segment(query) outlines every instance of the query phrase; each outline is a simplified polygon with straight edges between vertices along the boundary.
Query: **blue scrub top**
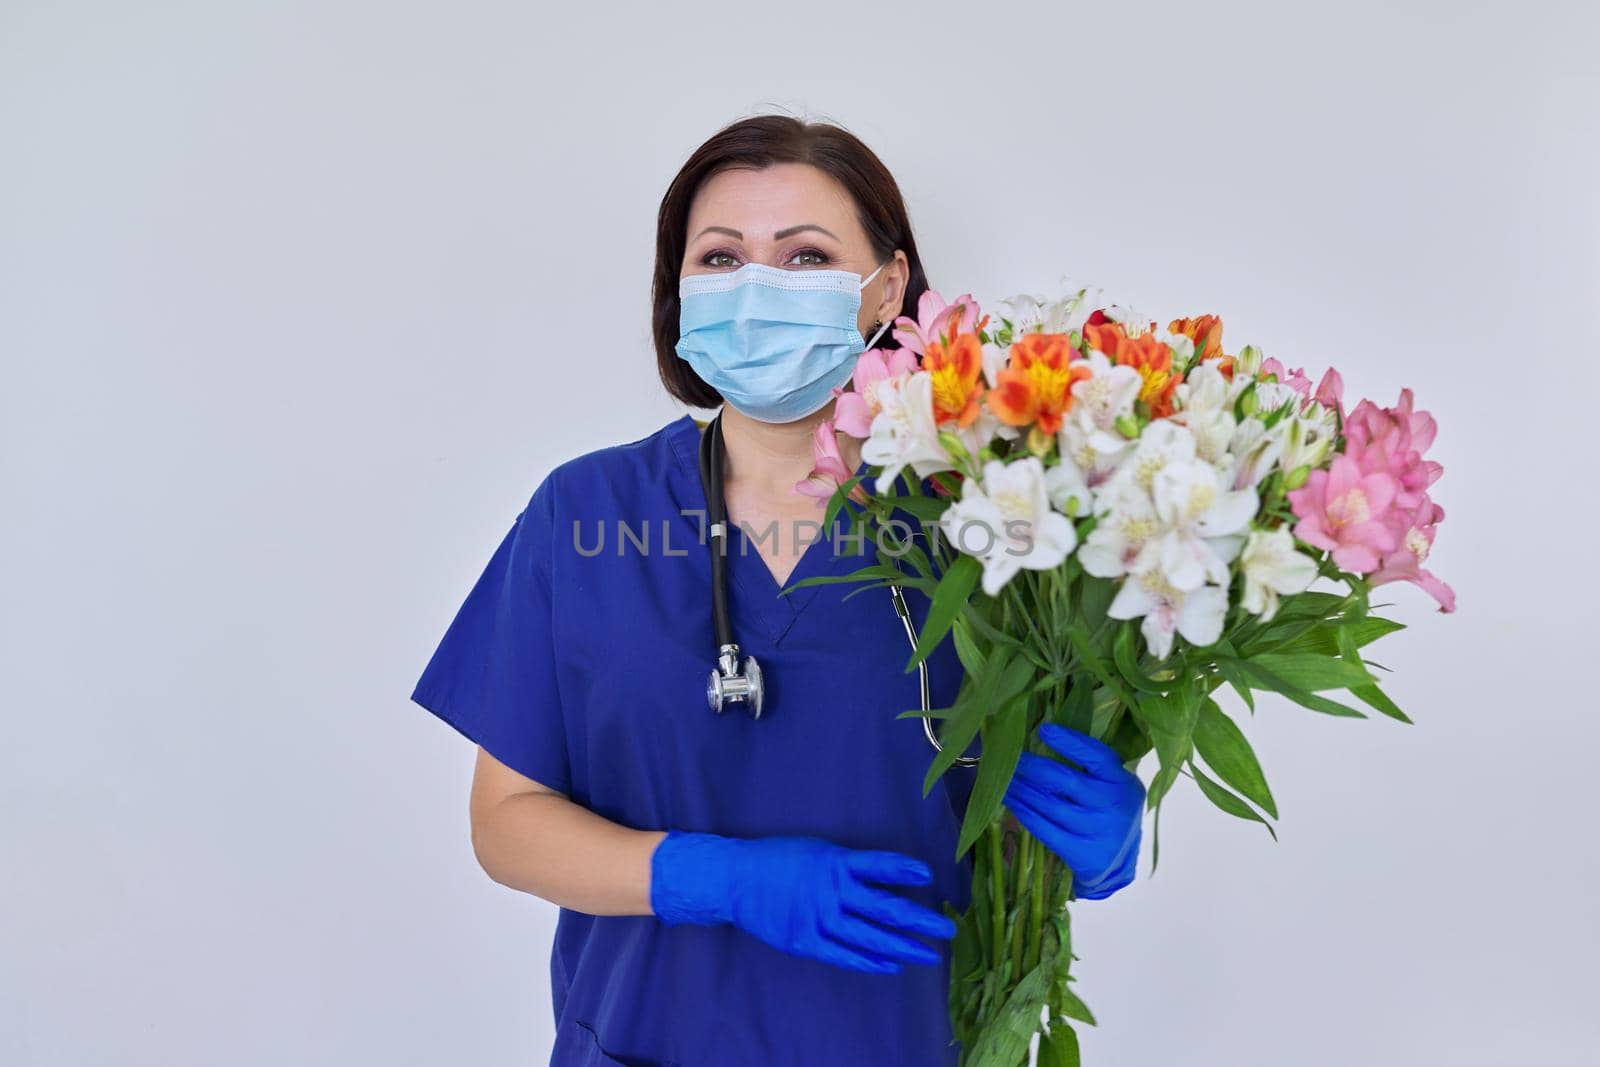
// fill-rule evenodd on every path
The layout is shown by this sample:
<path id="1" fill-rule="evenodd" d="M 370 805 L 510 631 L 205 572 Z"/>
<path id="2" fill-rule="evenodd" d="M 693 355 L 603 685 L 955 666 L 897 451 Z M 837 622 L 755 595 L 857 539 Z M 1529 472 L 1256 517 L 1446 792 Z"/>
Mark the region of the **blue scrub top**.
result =
<path id="1" fill-rule="evenodd" d="M 935 873 L 931 885 L 893 889 L 938 911 L 943 900 L 964 911 L 970 899 L 971 858 L 953 856 L 975 769 L 955 766 L 923 797 L 922 783 L 933 754 L 919 717 L 895 717 L 919 706 L 917 671 L 903 671 L 911 649 L 887 591 L 848 583 L 804 587 L 785 596 L 753 544 L 736 525 L 728 543 L 729 600 L 735 637 L 762 665 L 768 692 L 761 720 L 733 704 L 720 716 L 708 709 L 703 691 L 715 657 L 696 421 L 686 413 L 645 438 L 580 455 L 557 466 L 534 491 L 456 614 L 410 697 L 507 765 L 624 827 L 646 830 L 682 829 L 742 837 L 812 834 L 851 848 L 895 850 L 922 859 Z M 598 916 L 561 908 L 550 961 L 555 1027 L 552 1067 L 600 1064 L 642 1067 L 955 1065 L 948 1013 L 949 941 L 922 939 L 941 953 L 940 965 L 905 964 L 897 975 L 865 974 L 782 952 L 734 926 L 667 926 L 653 916 Z M 806 549 L 788 580 L 848 572 L 875 560 L 823 535 Z M 932 707 L 953 704 L 962 672 L 948 637 L 929 659 Z M 907 587 L 913 621 L 920 627 L 928 599 Z"/>

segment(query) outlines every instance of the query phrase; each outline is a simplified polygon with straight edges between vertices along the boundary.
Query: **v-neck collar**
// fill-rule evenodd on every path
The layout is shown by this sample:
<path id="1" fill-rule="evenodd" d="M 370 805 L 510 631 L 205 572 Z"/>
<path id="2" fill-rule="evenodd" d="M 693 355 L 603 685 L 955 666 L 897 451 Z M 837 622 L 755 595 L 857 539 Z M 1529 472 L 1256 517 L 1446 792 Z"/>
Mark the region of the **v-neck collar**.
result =
<path id="1" fill-rule="evenodd" d="M 836 514 L 832 528 L 823 530 L 805 547 L 782 587 L 738 523 L 731 524 L 726 572 L 739 592 L 739 604 L 755 619 L 734 618 L 735 635 L 743 625 L 754 624 L 776 646 L 823 586 L 816 584 L 793 589 L 786 596 L 779 593 L 802 579 L 822 574 L 845 573 L 872 561 L 865 555 L 846 556 L 843 552 L 851 543 L 842 541 L 847 528 L 849 502 Z M 701 426 L 686 412 L 673 427 L 669 438 L 680 467 L 688 479 L 684 494 L 691 507 L 705 507 L 705 499 L 699 476 L 698 450 Z M 855 470 L 870 493 L 869 465 L 864 459 Z M 819 504 L 817 520 L 819 526 L 824 508 Z M 833 553 L 837 543 L 841 554 Z"/>

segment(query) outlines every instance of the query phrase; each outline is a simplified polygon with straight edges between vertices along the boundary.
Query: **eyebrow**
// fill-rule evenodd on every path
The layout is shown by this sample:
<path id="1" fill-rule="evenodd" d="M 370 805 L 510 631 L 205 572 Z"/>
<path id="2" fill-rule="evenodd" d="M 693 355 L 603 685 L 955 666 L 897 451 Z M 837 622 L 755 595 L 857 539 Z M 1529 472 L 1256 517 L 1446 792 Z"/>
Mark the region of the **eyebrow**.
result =
<path id="1" fill-rule="evenodd" d="M 772 237 L 776 240 L 781 240 L 796 233 L 807 230 L 818 230 L 837 240 L 841 240 L 835 234 L 820 225 L 807 223 L 786 228 L 775 232 Z M 705 227 L 694 239 L 708 232 L 717 232 L 729 235 L 739 240 L 743 240 L 743 234 L 738 230 L 726 227 L 713 225 Z"/>

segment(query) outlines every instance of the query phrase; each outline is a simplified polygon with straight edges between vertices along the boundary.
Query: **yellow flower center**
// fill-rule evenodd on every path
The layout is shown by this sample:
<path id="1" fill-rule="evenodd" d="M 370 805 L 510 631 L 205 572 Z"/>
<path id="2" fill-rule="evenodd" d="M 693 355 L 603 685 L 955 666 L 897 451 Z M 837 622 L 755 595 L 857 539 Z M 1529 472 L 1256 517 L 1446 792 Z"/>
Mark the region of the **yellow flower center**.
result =
<path id="1" fill-rule="evenodd" d="M 1327 508 L 1327 514 L 1335 528 L 1369 521 L 1371 517 L 1370 504 L 1364 492 L 1359 488 L 1352 488 L 1329 504 Z"/>
<path id="2" fill-rule="evenodd" d="M 965 409 L 969 391 L 956 368 L 947 366 L 935 369 L 930 372 L 932 390 L 936 411 L 956 413 Z"/>
<path id="3" fill-rule="evenodd" d="M 1141 365 L 1138 369 L 1142 382 L 1139 398 L 1147 403 L 1151 403 L 1163 392 L 1171 378 L 1171 372 Z"/>
<path id="4" fill-rule="evenodd" d="M 1056 402 L 1065 395 L 1066 386 L 1070 380 L 1070 372 L 1067 365 L 1055 367 L 1042 360 L 1035 360 L 1027 366 L 1025 372 L 1033 395 L 1049 403 Z"/>

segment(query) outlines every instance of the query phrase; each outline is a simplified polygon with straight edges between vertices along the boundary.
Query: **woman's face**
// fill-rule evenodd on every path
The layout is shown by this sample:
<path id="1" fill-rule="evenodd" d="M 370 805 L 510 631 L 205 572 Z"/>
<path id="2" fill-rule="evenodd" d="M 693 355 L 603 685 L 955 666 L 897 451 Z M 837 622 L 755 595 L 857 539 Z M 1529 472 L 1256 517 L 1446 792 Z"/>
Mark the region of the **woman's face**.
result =
<path id="1" fill-rule="evenodd" d="M 777 163 L 761 169 L 731 169 L 718 172 L 703 182 L 691 205 L 688 221 L 688 241 L 680 276 L 728 272 L 753 261 L 788 270 L 831 269 L 852 271 L 864 277 L 879 266 L 847 190 L 830 175 L 806 163 Z M 898 315 L 909 276 L 908 258 L 897 248 L 893 257 L 862 291 L 857 325 L 864 338 L 871 337 L 873 321 L 888 322 Z"/>

